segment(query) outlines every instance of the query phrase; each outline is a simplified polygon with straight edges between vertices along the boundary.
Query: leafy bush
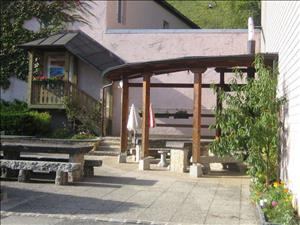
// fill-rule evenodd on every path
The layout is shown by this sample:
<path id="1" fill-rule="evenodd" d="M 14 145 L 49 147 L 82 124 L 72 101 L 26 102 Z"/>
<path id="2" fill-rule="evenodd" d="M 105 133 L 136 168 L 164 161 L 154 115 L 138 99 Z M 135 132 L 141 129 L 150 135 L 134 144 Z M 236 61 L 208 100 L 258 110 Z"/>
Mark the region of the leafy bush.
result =
<path id="1" fill-rule="evenodd" d="M 51 117 L 50 114 L 45 112 L 41 113 L 34 111 L 30 111 L 27 107 L 26 103 L 16 101 L 12 103 L 1 102 L 0 121 L 0 130 L 5 132 L 5 134 L 12 135 L 37 135 L 39 136 L 48 133 L 50 130 Z"/>
<path id="2" fill-rule="evenodd" d="M 59 129 L 55 129 L 50 136 L 50 138 L 65 139 L 71 138 L 72 137 L 72 133 L 69 129 L 65 128 L 57 128 Z"/>
<path id="3" fill-rule="evenodd" d="M 258 202 L 263 211 L 265 215 L 267 220 L 273 222 L 271 223 L 276 223 L 284 225 L 292 225 L 296 224 L 295 213 L 291 202 L 292 200 L 292 196 L 288 189 L 285 187 L 283 182 L 274 182 L 273 184 L 267 187 L 258 183 L 252 185 L 252 198 L 257 202 Z"/>
<path id="4" fill-rule="evenodd" d="M 84 132 L 80 132 L 80 133 L 73 135 L 72 139 L 91 139 L 96 138 L 96 136 L 90 133 Z"/>
<path id="5" fill-rule="evenodd" d="M 276 173 L 278 166 L 278 149 L 280 125 L 278 117 L 280 107 L 285 100 L 276 97 L 277 79 L 277 72 L 265 66 L 261 57 L 257 57 L 255 61 L 255 66 L 257 79 L 249 79 L 247 84 L 243 86 L 239 86 L 236 79 L 231 82 L 233 94 L 229 92 L 221 92 L 221 98 L 226 106 L 222 110 L 216 111 L 216 128 L 220 128 L 222 132 L 220 138 L 215 140 L 210 149 L 216 154 L 222 156 L 227 155 L 231 155 L 247 162 L 249 166 L 248 174 L 268 185 L 270 180 L 276 179 Z"/>

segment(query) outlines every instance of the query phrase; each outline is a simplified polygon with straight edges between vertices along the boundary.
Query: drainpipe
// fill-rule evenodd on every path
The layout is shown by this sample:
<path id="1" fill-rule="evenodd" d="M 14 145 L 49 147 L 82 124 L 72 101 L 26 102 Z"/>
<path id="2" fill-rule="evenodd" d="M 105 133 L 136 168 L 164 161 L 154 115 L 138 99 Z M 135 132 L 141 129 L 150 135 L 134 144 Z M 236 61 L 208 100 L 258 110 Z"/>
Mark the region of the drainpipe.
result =
<path id="1" fill-rule="evenodd" d="M 249 17 L 248 20 L 248 36 L 247 53 L 250 54 L 255 54 L 255 44 L 254 33 L 255 35 L 254 26 L 254 22 L 252 17 Z"/>
<path id="2" fill-rule="evenodd" d="M 104 106 L 106 105 L 105 96 L 105 89 L 112 86 L 114 82 L 112 82 L 108 84 L 103 86 L 102 91 L 102 116 L 101 121 L 102 125 L 101 123 L 102 137 L 104 133 L 104 114 L 105 110 Z"/>

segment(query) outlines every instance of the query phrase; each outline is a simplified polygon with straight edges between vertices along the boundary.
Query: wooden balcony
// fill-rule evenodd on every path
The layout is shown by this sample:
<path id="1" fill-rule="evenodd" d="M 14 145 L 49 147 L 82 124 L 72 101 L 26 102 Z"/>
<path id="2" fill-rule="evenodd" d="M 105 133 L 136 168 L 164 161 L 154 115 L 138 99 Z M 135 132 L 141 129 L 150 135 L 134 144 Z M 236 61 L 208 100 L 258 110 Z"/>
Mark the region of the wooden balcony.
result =
<path id="1" fill-rule="evenodd" d="M 30 100 L 30 104 L 29 104 L 31 108 L 36 108 L 59 109 L 64 109 L 64 102 L 67 97 L 74 101 L 76 100 L 76 103 L 87 108 L 87 112 L 88 111 L 96 107 L 100 103 L 98 101 L 83 91 L 78 88 L 78 86 L 67 81 L 61 81 L 53 82 L 49 83 L 40 81 L 32 81 L 31 88 Z"/>

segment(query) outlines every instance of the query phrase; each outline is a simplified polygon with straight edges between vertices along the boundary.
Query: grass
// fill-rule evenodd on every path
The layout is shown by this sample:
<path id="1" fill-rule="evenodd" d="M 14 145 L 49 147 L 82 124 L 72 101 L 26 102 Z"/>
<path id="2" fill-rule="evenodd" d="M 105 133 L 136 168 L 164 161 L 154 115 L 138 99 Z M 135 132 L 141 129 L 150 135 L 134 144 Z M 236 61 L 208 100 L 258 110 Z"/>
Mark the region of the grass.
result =
<path id="1" fill-rule="evenodd" d="M 256 26 L 260 26 L 260 1 L 210 1 L 188 0 L 167 0 L 168 4 L 169 3 L 187 17 L 202 28 L 211 29 L 234 28 L 232 29 L 241 28 L 247 28 L 247 20 L 249 16 L 254 16 L 254 21 Z M 209 5 L 211 6 L 209 9 Z"/>

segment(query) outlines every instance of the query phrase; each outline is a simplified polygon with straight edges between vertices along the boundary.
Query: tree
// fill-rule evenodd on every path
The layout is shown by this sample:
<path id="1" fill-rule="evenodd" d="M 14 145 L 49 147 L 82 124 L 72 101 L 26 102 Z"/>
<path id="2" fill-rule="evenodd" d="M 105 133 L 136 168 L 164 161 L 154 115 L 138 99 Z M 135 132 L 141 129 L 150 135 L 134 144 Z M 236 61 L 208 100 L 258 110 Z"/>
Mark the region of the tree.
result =
<path id="1" fill-rule="evenodd" d="M 221 156 L 230 155 L 247 162 L 249 166 L 249 174 L 258 179 L 260 183 L 264 183 L 268 184 L 270 180 L 275 179 L 278 163 L 278 154 L 279 131 L 280 127 L 279 118 L 279 110 L 284 100 L 276 97 L 277 83 L 277 72 L 265 66 L 261 57 L 257 57 L 255 61 L 255 66 L 257 79 L 250 79 L 246 85 L 242 86 L 237 85 L 237 79 L 232 80 L 232 88 L 233 92 L 230 93 L 222 92 L 221 98 L 225 105 L 223 110 L 216 111 L 216 127 L 221 129 L 222 132 L 221 137 L 216 139 L 211 146 L 214 153 Z"/>
<path id="2" fill-rule="evenodd" d="M 89 13 L 89 4 L 86 2 L 81 2 L 78 0 L 74 0 L 62 1 L 64 0 L 48 1 L 22 0 L 13 1 L 9 0 L 1 1 L 1 34 L 0 41 L 1 45 L 0 62 L 1 60 L 0 86 L 4 88 L 9 88 L 9 82 L 8 78 L 13 75 L 15 75 L 19 78 L 24 80 L 27 78 L 28 70 L 28 59 L 25 52 L 17 47 L 20 44 L 52 34 L 62 30 L 69 23 L 76 21 L 87 23 L 81 15 L 84 13 Z M 24 23 L 34 18 L 39 23 L 40 27 L 38 33 L 24 28 Z"/>

